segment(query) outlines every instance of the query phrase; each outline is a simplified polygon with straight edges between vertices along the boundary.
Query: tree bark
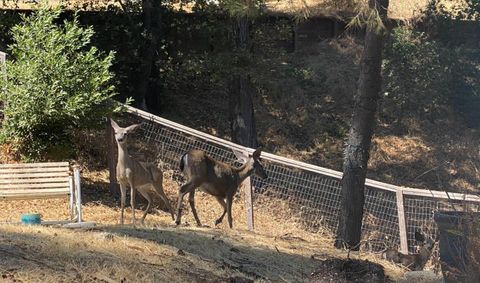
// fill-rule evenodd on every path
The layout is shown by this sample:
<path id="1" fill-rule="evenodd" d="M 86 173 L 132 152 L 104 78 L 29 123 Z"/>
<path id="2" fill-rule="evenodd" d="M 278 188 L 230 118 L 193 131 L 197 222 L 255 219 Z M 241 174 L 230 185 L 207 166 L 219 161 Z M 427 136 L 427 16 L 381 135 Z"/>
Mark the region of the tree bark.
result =
<path id="1" fill-rule="evenodd" d="M 146 40 L 143 53 L 141 56 L 141 63 L 139 73 L 138 93 L 135 96 L 135 105 L 141 109 L 148 110 L 147 99 L 148 94 L 149 90 L 149 85 L 152 69 L 154 65 L 155 55 L 155 50 L 158 40 L 158 36 L 154 27 L 155 21 L 152 21 L 152 15 L 159 16 L 155 13 L 154 15 L 155 10 L 152 3 L 152 0 L 143 0 L 142 3 L 143 20 L 143 24 L 144 30 L 146 34 Z"/>
<path id="2" fill-rule="evenodd" d="M 248 70 L 250 57 L 249 42 L 249 21 L 247 16 L 235 18 L 233 25 L 233 33 L 234 45 L 236 50 L 237 56 L 238 71 L 235 72 L 230 83 L 230 99 L 231 121 L 232 141 L 239 144 L 253 148 L 257 147 L 257 137 L 254 114 L 253 101 L 255 90 L 248 74 Z"/>
<path id="3" fill-rule="evenodd" d="M 340 248 L 347 248 L 353 250 L 358 250 L 361 237 L 361 232 L 363 215 L 364 197 L 364 189 L 370 146 L 374 128 L 377 103 L 381 89 L 381 68 L 384 31 L 379 31 L 372 27 L 367 27 L 365 38 L 364 49 L 362 56 L 359 81 L 357 91 L 355 98 L 351 127 L 344 154 L 343 174 L 342 185 L 342 201 L 339 219 L 339 224 L 337 232 L 337 239 L 335 242 L 335 247 Z M 383 20 L 385 19 L 388 7 L 388 0 L 370 0 L 369 3 L 370 8 L 377 8 Z"/>
<path id="4" fill-rule="evenodd" d="M 231 111 L 232 115 L 231 119 L 232 141 L 239 144 L 253 148 L 257 148 L 257 136 L 254 116 L 253 99 L 254 88 L 248 76 L 244 74 L 240 75 L 235 75 L 231 83 L 232 84 L 231 97 Z"/>

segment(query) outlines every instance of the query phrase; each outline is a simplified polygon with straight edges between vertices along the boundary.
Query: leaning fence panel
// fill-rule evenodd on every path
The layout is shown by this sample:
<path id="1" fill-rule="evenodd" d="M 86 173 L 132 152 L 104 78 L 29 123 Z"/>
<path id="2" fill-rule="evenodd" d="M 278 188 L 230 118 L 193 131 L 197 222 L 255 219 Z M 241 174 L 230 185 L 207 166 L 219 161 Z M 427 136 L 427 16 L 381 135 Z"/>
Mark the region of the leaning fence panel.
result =
<path id="1" fill-rule="evenodd" d="M 287 211 L 288 216 L 304 229 L 313 232 L 325 232 L 335 235 L 341 203 L 341 173 L 336 171 L 264 153 L 262 157 L 265 169 L 269 177 L 263 180 L 254 176 L 252 182 L 254 189 L 253 205 L 254 209 L 262 204 L 269 204 L 272 210 L 280 206 L 279 213 Z M 414 234 L 417 229 L 427 230 L 432 236 L 437 232 L 433 219 L 433 211 L 461 208 L 479 211 L 480 198 L 467 194 L 463 200 L 460 194 L 452 194 L 454 201 L 440 192 L 403 188 L 367 179 L 365 189 L 365 207 L 362 231 L 363 235 L 362 248 L 376 251 L 384 249 L 386 245 L 399 247 L 402 242 L 402 250 L 407 250 L 405 243 L 408 243 L 408 251 L 414 252 Z M 236 159 L 232 149 L 252 152 L 252 150 L 189 128 L 128 106 L 128 113 L 125 118 L 130 122 L 142 123 L 141 131 L 136 135 L 140 142 L 135 144 L 138 152 L 144 153 L 144 159 L 161 161 L 168 167 L 177 171 L 177 177 L 181 178 L 178 169 L 181 156 L 190 149 L 201 149 L 217 160 L 233 164 Z M 396 199 L 400 195 L 402 200 Z"/>

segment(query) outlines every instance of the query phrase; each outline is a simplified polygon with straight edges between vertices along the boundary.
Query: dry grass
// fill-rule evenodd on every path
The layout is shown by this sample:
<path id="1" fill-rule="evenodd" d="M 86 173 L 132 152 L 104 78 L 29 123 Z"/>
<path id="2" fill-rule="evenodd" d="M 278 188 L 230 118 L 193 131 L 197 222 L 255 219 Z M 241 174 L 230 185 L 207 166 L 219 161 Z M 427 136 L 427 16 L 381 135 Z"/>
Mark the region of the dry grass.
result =
<path id="1" fill-rule="evenodd" d="M 237 197 L 233 207 L 234 229 L 228 229 L 226 222 L 215 228 L 198 228 L 193 226 L 194 220 L 189 211 L 185 208 L 182 226 L 174 228 L 169 214 L 162 211 L 148 215 L 146 225 L 136 229 L 128 225 L 117 226 L 119 214 L 118 202 L 107 192 L 105 171 L 85 172 L 83 173 L 84 187 L 84 220 L 97 221 L 100 226 L 92 231 L 75 231 L 58 228 L 8 225 L 0 225 L 0 274 L 6 278 L 14 278 L 20 282 L 72 281 L 101 282 L 117 282 L 124 277 L 129 282 L 155 282 L 169 280 L 176 282 L 196 281 L 223 282 L 242 277 L 260 280 L 267 279 L 273 281 L 307 281 L 311 273 L 319 268 L 321 260 L 332 258 L 346 258 L 346 253 L 332 248 L 332 239 L 325 233 L 310 233 L 304 230 L 285 203 L 278 201 L 271 203 L 259 200 L 255 216 L 255 234 L 246 230 L 245 213 L 242 196 Z M 44 219 L 67 219 L 67 200 L 38 200 L 34 201 L 13 201 L 0 203 L 0 219 L 15 221 L 25 212 L 41 212 Z M 213 198 L 200 193 L 196 195 L 197 210 L 204 224 L 211 224 L 221 212 L 220 207 Z M 353 258 L 377 262 L 385 267 L 387 275 L 394 279 L 401 277 L 403 271 L 397 267 L 378 259 L 378 255 L 368 254 L 352 254 Z M 176 199 L 177 183 L 170 181 L 167 171 L 164 186 L 170 200 Z M 131 210 L 127 208 L 127 224 L 131 218 Z"/>
<path id="2" fill-rule="evenodd" d="M 318 15 L 330 17 L 339 17 L 340 14 L 348 13 L 352 11 L 339 11 L 338 9 L 330 8 L 324 3 L 335 3 L 335 1 L 315 0 L 271 0 L 266 2 L 267 12 L 274 13 L 278 13 L 295 15 L 314 16 Z M 414 19 L 420 16 L 422 11 L 430 0 L 391 0 L 389 3 L 389 17 L 393 19 L 398 19 L 405 20 Z M 66 0 L 62 1 L 56 0 L 50 0 L 48 5 L 57 6 L 61 3 L 65 9 L 79 9 L 89 11 L 100 10 L 112 6 L 119 7 L 118 2 L 113 0 Z M 0 9 L 17 9 L 21 10 L 30 9 L 36 9 L 40 5 L 32 1 L 22 1 L 8 0 L 0 2 Z M 194 4 L 188 3 L 174 3 L 173 7 L 177 9 L 181 7 L 184 12 L 191 12 Z M 445 0 L 442 3 L 448 10 L 459 4 L 461 5 L 466 2 L 459 0 L 451 1 Z"/>
<path id="3" fill-rule="evenodd" d="M 78 9 L 90 11 L 99 10 L 103 9 L 111 5 L 114 6 L 118 6 L 118 2 L 114 0 L 48 0 L 48 5 L 52 7 L 56 7 L 62 5 L 63 8 L 67 9 Z M 29 10 L 36 9 L 40 7 L 44 1 L 30 1 L 7 0 L 0 2 L 0 9 L 3 9 L 7 10 L 11 9 L 20 10 Z"/>
<path id="4" fill-rule="evenodd" d="M 318 0 L 271 0 L 267 2 L 267 7 L 269 11 L 276 13 L 283 13 L 309 16 L 322 15 L 320 16 L 338 17 L 341 12 L 351 13 L 353 11 L 340 11 L 337 9 L 327 8 L 333 3 L 341 6 L 334 1 Z M 390 0 L 389 3 L 388 15 L 390 19 L 408 20 L 418 18 L 429 2 L 429 0 Z M 462 0 L 457 0 L 453 1 L 449 0 L 443 0 L 440 4 L 445 5 L 446 9 L 453 9 L 455 5 L 463 5 L 466 3 Z M 348 2 L 350 3 L 361 2 L 362 0 Z M 337 1 L 337 2 L 342 3 L 341 1 Z"/>

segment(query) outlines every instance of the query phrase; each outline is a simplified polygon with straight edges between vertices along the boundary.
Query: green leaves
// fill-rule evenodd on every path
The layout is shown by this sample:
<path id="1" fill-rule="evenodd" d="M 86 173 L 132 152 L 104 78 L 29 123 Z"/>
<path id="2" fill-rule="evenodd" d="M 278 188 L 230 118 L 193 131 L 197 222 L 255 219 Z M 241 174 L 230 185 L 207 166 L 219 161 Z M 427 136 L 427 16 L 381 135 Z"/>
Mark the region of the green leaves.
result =
<path id="1" fill-rule="evenodd" d="M 412 115 L 431 116 L 441 109 L 441 105 L 444 105 L 446 99 L 450 94 L 450 89 L 449 82 L 451 81 L 452 71 L 450 68 L 453 64 L 452 54 L 446 50 L 437 42 L 429 38 L 425 33 L 417 31 L 413 27 L 404 26 L 393 29 L 390 40 L 386 45 L 385 52 L 385 58 L 383 64 L 384 92 L 383 111 L 385 111 L 384 115 L 400 118 L 405 115 Z"/>
<path id="2" fill-rule="evenodd" d="M 2 82 L 5 87 L 1 89 L 0 99 L 6 102 L 4 110 L 5 117 L 2 134 L 9 142 L 15 142 L 29 157 L 38 158 L 50 143 L 56 143 L 68 136 L 68 131 L 73 128 L 88 127 L 99 123 L 103 117 L 114 111 L 113 105 L 108 106 L 107 100 L 115 94 L 115 89 L 112 83 L 113 75 L 109 70 L 115 57 L 113 51 L 106 55 L 100 54 L 97 48 L 90 46 L 91 38 L 94 33 L 92 29 L 80 27 L 76 15 L 73 21 L 65 21 L 62 26 L 55 24 L 62 11 L 43 8 L 30 16 L 22 18 L 22 22 L 11 29 L 14 42 L 9 48 L 13 59 L 7 63 L 7 73 Z"/>

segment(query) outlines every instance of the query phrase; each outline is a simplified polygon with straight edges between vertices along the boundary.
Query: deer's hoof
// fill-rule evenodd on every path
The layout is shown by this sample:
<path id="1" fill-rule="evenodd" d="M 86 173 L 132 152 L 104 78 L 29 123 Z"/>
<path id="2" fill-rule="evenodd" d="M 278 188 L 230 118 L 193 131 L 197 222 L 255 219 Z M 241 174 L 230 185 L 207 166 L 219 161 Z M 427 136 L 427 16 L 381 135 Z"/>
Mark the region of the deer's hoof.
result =
<path id="1" fill-rule="evenodd" d="M 176 220 L 172 223 L 176 226 L 180 225 L 180 221 Z"/>

